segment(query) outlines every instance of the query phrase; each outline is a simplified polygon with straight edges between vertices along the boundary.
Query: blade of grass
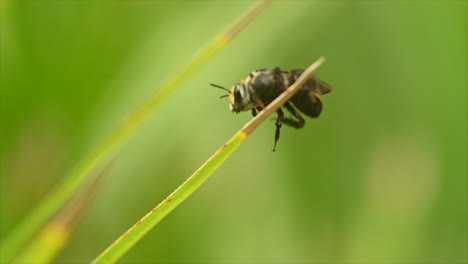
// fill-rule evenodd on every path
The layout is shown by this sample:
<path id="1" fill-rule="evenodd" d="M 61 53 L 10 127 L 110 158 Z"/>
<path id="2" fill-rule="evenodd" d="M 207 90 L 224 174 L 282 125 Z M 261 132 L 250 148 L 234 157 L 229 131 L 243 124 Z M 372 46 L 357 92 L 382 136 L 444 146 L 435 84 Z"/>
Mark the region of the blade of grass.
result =
<path id="1" fill-rule="evenodd" d="M 16 263 L 20 264 L 25 263 L 51 263 L 66 245 L 72 235 L 72 233 L 85 212 L 94 199 L 96 194 L 109 174 L 109 172 L 112 162 L 110 162 L 102 172 L 100 176 L 95 178 L 86 188 L 81 188 L 77 195 L 61 209 L 59 213 L 47 222 L 41 230 L 23 250 L 13 259 L 12 263 Z"/>
<path id="2" fill-rule="evenodd" d="M 92 262 L 93 264 L 104 263 L 114 263 L 131 248 L 149 231 L 205 182 L 228 157 L 252 134 L 255 129 L 273 113 L 276 111 L 294 95 L 305 83 L 312 75 L 317 68 L 323 63 L 325 58 L 321 57 L 302 73 L 299 79 L 248 123 L 241 129 L 218 150 L 196 171 L 174 191 L 166 198 L 138 221 L 115 241 Z"/>
<path id="3" fill-rule="evenodd" d="M 83 182 L 90 179 L 93 171 L 97 168 L 106 164 L 116 153 L 119 149 L 141 125 L 154 111 L 157 107 L 180 87 L 182 83 L 186 81 L 196 72 L 224 48 L 239 33 L 263 11 L 264 11 L 273 0 L 265 0 L 258 3 L 229 28 L 210 42 L 208 46 L 199 52 L 190 62 L 180 69 L 177 73 L 158 89 L 118 127 L 88 156 L 81 162 L 64 178 L 64 182 L 51 192 L 13 231 L 7 238 L 3 240 L 0 246 L 0 253 L 1 261 L 9 262 L 32 236 L 36 233 L 47 220 L 51 218 L 76 191 Z"/>

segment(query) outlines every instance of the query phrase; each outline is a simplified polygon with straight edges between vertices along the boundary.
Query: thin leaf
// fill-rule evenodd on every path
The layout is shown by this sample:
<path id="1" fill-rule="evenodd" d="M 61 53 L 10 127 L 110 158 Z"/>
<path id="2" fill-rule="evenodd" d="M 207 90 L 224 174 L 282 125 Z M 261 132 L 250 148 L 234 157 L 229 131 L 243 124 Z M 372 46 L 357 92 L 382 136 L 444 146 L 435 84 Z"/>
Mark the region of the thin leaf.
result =
<path id="1" fill-rule="evenodd" d="M 93 261 L 94 264 L 103 263 L 114 263 L 131 248 L 149 231 L 205 182 L 216 170 L 248 137 L 255 129 L 273 113 L 276 111 L 294 95 L 305 83 L 312 75 L 315 70 L 323 63 L 324 58 L 322 57 L 303 72 L 299 79 L 248 123 L 240 130 L 225 144 L 217 151 L 194 173 L 174 191 L 166 198 L 136 223 L 115 241 Z"/>
<path id="2" fill-rule="evenodd" d="M 264 0 L 256 5 L 222 34 L 214 39 L 210 44 L 197 55 L 184 67 L 180 69 L 177 73 L 158 89 L 135 111 L 119 126 L 86 158 L 75 167 L 70 174 L 66 176 L 64 182 L 49 194 L 17 227 L 7 238 L 3 240 L 0 249 L 0 254 L 2 257 L 2 261 L 10 261 L 32 236 L 41 228 L 43 224 L 55 214 L 71 197 L 84 182 L 92 180 L 93 172 L 98 168 L 106 165 L 106 163 L 114 157 L 116 153 L 129 139 L 142 124 L 154 111 L 159 105 L 171 95 L 186 81 L 203 66 L 205 65 L 229 43 L 232 39 L 261 13 L 273 1 L 269 0 Z"/>
<path id="3" fill-rule="evenodd" d="M 20 264 L 25 263 L 51 263 L 67 244 L 72 235 L 72 233 L 75 228 L 94 198 L 95 195 L 102 185 L 102 183 L 107 176 L 112 163 L 108 163 L 110 164 L 102 171 L 100 176 L 88 186 L 85 188 L 81 188 L 79 193 L 69 202 L 65 206 L 59 213 L 47 222 L 41 230 L 25 248 L 20 253 L 12 262 Z"/>

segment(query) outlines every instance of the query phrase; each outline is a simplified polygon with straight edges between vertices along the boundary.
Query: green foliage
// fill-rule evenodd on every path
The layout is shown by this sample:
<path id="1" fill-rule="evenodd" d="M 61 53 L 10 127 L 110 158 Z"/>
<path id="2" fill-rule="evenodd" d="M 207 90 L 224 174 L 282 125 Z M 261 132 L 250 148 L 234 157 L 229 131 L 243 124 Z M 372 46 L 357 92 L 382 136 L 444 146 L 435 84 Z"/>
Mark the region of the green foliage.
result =
<path id="1" fill-rule="evenodd" d="M 198 169 L 176 189 L 167 197 L 123 234 L 93 261 L 93 263 L 114 263 L 131 248 L 156 225 L 203 184 L 246 139 L 263 122 L 273 113 L 274 113 L 284 104 L 309 80 L 313 73 L 323 62 L 325 58 L 321 58 L 303 72 L 300 78 L 289 88 L 264 109 L 241 129 L 227 142 L 217 151 Z"/>
<path id="2" fill-rule="evenodd" d="M 267 122 L 219 169 L 214 177 L 122 258 L 125 262 L 466 262 L 468 209 L 467 200 L 467 78 L 467 2 L 458 1 L 278 1 L 225 50 L 159 108 L 159 112 L 146 123 L 120 152 L 93 203 L 56 262 L 88 262 L 172 190 L 245 122 L 251 118 L 249 113 L 234 115 L 229 112 L 227 102 L 217 99 L 221 92 L 208 86 L 210 82 L 229 86 L 257 68 L 304 68 L 320 55 L 327 56 L 327 64 L 317 74 L 334 87 L 333 93 L 325 97 L 323 115 L 315 120 L 307 119 L 303 130 L 284 128 L 276 153 L 271 153 L 274 125 Z M 203 1 L 44 1 L 0 1 L 0 130 L 1 182 L 0 235 L 3 240 L 49 190 L 64 180 L 64 175 L 111 131 L 145 98 L 202 46 L 248 7 L 249 2 Z"/>

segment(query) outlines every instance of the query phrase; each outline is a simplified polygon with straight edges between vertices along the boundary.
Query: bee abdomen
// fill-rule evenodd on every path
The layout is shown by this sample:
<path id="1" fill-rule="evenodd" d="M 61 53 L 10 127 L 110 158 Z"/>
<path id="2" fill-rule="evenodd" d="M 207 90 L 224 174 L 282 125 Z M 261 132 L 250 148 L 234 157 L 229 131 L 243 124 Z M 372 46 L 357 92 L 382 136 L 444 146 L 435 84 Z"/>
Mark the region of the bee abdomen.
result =
<path id="1" fill-rule="evenodd" d="M 327 83 L 319 79 L 315 76 L 312 76 L 305 85 L 304 84 L 303 90 L 314 91 L 318 91 L 322 95 L 326 94 L 332 91 L 332 90 L 331 86 Z M 289 74 L 289 79 L 288 77 L 289 84 L 288 86 L 292 85 L 300 76 L 304 71 L 305 70 L 292 70 Z"/>
<path id="2" fill-rule="evenodd" d="M 322 104 L 321 95 L 331 92 L 331 86 L 314 76 L 313 75 L 290 101 L 302 112 L 310 117 L 314 118 L 318 117 L 321 113 L 322 109 Z M 301 75 L 305 71 L 301 70 L 292 70 L 289 74 L 288 78 L 289 86 L 293 84 Z"/>
<path id="3" fill-rule="evenodd" d="M 313 118 L 317 118 L 321 113 L 322 109 L 322 102 L 320 98 L 317 94 L 313 93 L 307 93 L 306 91 L 302 90 L 291 99 L 291 101 L 294 105 L 296 107 L 302 112 L 308 116 Z"/>

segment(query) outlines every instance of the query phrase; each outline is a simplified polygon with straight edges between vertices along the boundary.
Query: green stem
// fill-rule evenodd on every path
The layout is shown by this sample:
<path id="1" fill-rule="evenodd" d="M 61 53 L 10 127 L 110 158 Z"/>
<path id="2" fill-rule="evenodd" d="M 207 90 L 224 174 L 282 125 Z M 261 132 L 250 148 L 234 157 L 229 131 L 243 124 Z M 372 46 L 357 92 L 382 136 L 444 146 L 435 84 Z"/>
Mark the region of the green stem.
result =
<path id="1" fill-rule="evenodd" d="M 209 45 L 194 57 L 191 61 L 151 95 L 150 97 L 119 126 L 86 158 L 66 176 L 64 182 L 49 194 L 17 227 L 7 238 L 3 240 L 0 246 L 0 251 L 1 261 L 8 262 L 16 255 L 25 244 L 44 224 L 49 219 L 64 205 L 84 182 L 91 180 L 93 173 L 99 166 L 104 166 L 129 139 L 141 125 L 155 110 L 159 105 L 177 90 L 180 86 L 224 48 L 234 37 L 260 14 L 272 2 L 269 0 L 265 0 L 257 4 L 222 34 L 214 39 Z"/>
<path id="2" fill-rule="evenodd" d="M 165 199 L 138 221 L 129 229 L 115 241 L 93 261 L 94 264 L 103 263 L 114 263 L 131 248 L 149 231 L 204 183 L 216 170 L 248 137 L 258 126 L 283 105 L 299 90 L 312 75 L 315 70 L 323 63 L 324 58 L 321 58 L 305 70 L 297 81 L 257 115 L 240 130 L 225 144 L 217 151 L 194 173 Z"/>

